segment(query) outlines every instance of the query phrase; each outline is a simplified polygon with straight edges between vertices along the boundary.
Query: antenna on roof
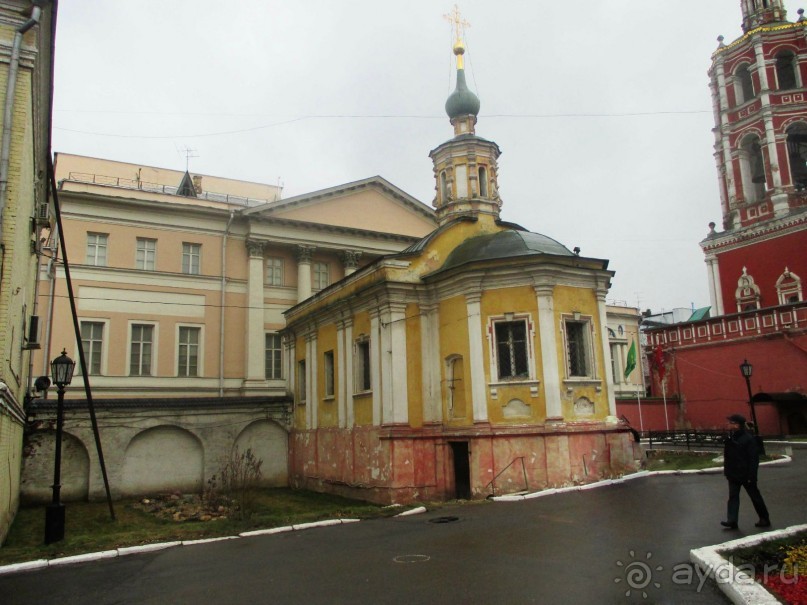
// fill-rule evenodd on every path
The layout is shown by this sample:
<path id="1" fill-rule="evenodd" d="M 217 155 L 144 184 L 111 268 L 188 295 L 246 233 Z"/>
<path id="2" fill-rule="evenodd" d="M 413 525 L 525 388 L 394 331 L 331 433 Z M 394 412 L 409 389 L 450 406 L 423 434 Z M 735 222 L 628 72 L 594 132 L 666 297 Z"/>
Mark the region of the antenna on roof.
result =
<path id="1" fill-rule="evenodd" d="M 196 150 L 189 148 L 187 145 L 182 148 L 177 148 L 177 152 L 185 155 L 186 165 L 186 172 L 190 171 L 189 170 L 189 162 L 190 158 L 200 157 L 195 154 Z"/>

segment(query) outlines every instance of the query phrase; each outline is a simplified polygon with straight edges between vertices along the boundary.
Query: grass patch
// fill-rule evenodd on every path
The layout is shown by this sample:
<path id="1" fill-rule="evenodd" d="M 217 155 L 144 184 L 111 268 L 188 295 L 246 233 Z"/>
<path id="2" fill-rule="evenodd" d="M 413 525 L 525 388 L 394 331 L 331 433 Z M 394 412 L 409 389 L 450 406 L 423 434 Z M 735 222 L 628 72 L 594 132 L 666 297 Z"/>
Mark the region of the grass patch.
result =
<path id="1" fill-rule="evenodd" d="M 647 462 L 646 469 L 650 471 L 673 470 L 698 470 L 723 466 L 722 452 L 718 450 L 708 452 L 696 451 L 656 450 L 647 450 Z M 759 457 L 761 462 L 769 461 L 781 458 L 781 456 L 772 456 L 767 455 Z"/>
<path id="2" fill-rule="evenodd" d="M 44 546 L 45 505 L 21 508 L 0 551 L 0 565 L 107 550 L 123 547 L 180 540 L 191 540 L 236 535 L 241 532 L 336 518 L 370 518 L 394 515 L 401 510 L 326 494 L 277 488 L 255 490 L 254 511 L 248 520 L 229 518 L 206 521 L 192 520 L 177 522 L 160 518 L 143 510 L 137 506 L 141 499 L 121 500 L 115 503 L 116 521 L 111 520 L 107 502 L 72 502 L 66 504 L 66 528 L 64 541 Z"/>

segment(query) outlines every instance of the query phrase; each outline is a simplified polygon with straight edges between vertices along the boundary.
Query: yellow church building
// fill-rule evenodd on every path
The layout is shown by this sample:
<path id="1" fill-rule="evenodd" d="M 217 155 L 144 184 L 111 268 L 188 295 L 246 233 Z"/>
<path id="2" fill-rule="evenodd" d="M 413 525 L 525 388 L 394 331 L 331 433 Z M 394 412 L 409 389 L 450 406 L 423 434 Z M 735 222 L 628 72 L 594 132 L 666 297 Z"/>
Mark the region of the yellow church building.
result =
<path id="1" fill-rule="evenodd" d="M 294 396 L 293 427 L 290 437 L 290 482 L 297 487 L 338 493 L 385 503 L 473 497 L 588 481 L 622 473 L 634 465 L 631 435 L 615 418 L 614 384 L 606 318 L 606 297 L 613 274 L 606 260 L 582 257 L 553 239 L 500 220 L 501 200 L 497 190 L 499 146 L 475 134 L 480 102 L 466 85 L 461 41 L 453 48 L 457 59 L 457 85 L 445 104 L 455 136 L 433 150 L 438 228 L 401 252 L 381 257 L 289 309 L 285 314 L 286 376 Z"/>

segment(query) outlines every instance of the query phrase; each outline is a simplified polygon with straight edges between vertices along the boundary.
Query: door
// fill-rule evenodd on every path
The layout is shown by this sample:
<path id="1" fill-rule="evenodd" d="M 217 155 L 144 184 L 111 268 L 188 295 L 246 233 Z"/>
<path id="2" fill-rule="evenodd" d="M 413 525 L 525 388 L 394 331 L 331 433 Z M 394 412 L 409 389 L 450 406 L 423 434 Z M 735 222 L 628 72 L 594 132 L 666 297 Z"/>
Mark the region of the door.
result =
<path id="1" fill-rule="evenodd" d="M 449 442 L 452 451 L 453 459 L 455 494 L 456 499 L 467 499 L 471 499 L 470 477 L 469 448 L 468 442 Z"/>

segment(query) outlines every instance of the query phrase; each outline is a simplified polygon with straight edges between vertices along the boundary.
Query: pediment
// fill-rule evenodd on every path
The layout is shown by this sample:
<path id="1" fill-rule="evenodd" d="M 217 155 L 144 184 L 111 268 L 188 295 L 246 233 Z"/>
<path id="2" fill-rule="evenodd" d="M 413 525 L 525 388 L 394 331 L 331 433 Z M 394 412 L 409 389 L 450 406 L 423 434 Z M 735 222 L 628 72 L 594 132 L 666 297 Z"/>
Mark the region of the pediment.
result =
<path id="1" fill-rule="evenodd" d="M 384 233 L 392 233 L 416 237 L 422 237 L 436 228 L 434 212 L 427 206 L 380 177 L 368 179 L 267 204 L 249 209 L 244 215 L 269 219 L 282 219 L 322 225 L 359 229 Z"/>

